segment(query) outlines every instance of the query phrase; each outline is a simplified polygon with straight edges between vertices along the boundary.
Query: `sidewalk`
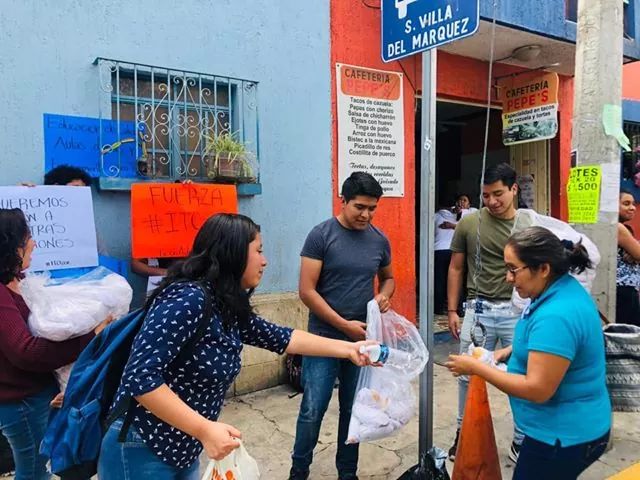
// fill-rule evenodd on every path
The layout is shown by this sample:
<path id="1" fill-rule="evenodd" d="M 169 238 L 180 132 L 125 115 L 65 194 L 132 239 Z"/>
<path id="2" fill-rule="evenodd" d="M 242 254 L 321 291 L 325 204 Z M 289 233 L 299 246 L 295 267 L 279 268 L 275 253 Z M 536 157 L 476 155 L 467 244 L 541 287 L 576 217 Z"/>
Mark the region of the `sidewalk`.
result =
<path id="1" fill-rule="evenodd" d="M 263 479 L 276 480 L 286 479 L 290 464 L 290 456 L 295 434 L 295 426 L 301 395 L 289 399 L 292 390 L 287 386 L 280 386 L 268 390 L 229 399 L 223 409 L 222 421 L 233 425 L 242 431 L 247 449 L 259 464 Z M 360 480 L 395 480 L 408 468 L 417 462 L 417 447 L 418 423 L 417 418 L 395 437 L 362 445 L 360 450 L 359 475 Z M 616 413 L 614 430 L 615 438 L 613 450 L 609 452 L 580 477 L 585 480 L 602 480 L 640 460 L 640 422 L 637 413 Z M 434 438 L 436 446 L 448 450 L 454 434 L 457 399 L 456 381 L 445 368 L 436 365 L 434 381 L 435 387 Z M 336 479 L 334 463 L 336 447 L 337 414 L 338 408 L 335 393 L 324 422 L 311 471 L 311 480 Z M 513 465 L 507 458 L 507 452 L 511 441 L 512 429 L 511 417 L 506 396 L 490 386 L 490 400 L 504 480 L 512 478 Z M 447 461 L 448 472 L 452 472 L 453 464 Z"/>

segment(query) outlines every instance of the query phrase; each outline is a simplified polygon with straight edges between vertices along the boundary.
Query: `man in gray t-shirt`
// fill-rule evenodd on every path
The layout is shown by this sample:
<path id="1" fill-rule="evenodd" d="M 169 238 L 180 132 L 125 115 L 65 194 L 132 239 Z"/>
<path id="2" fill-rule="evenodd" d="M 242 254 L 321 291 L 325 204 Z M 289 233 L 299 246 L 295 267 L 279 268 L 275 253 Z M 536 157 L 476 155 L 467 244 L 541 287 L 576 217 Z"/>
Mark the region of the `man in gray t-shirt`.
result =
<path id="1" fill-rule="evenodd" d="M 308 236 L 301 252 L 301 266 L 299 292 L 301 299 L 309 309 L 309 331 L 326 337 L 356 341 L 365 339 L 367 303 L 375 298 L 383 312 L 389 309 L 391 297 L 395 289 L 391 266 L 390 243 L 383 232 L 370 224 L 383 190 L 373 176 L 362 172 L 354 172 L 344 183 L 342 189 L 343 204 L 341 214 L 314 227 Z M 358 460 L 358 444 L 345 445 L 359 369 L 348 362 L 338 359 L 319 357 L 304 357 L 302 367 L 304 392 L 297 424 L 290 480 L 307 479 L 324 414 L 331 398 L 335 381 L 339 379 L 339 396 L 340 408 L 336 462 L 339 480 L 355 479 Z M 374 291 L 374 278 L 379 280 L 378 295 Z"/>

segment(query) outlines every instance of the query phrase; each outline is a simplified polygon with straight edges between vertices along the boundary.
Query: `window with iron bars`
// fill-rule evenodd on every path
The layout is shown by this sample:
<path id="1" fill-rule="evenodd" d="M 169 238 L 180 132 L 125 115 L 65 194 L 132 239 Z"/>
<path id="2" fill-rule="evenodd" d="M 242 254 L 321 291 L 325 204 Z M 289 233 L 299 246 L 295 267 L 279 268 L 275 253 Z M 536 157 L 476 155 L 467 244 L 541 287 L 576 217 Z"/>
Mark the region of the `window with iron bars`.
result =
<path id="1" fill-rule="evenodd" d="M 176 180 L 213 181 L 221 183 L 259 183 L 258 145 L 257 82 L 229 77 L 98 58 L 96 62 L 99 69 L 101 93 L 100 114 L 101 169 L 105 177 L 128 178 L 136 181 L 151 180 Z"/>

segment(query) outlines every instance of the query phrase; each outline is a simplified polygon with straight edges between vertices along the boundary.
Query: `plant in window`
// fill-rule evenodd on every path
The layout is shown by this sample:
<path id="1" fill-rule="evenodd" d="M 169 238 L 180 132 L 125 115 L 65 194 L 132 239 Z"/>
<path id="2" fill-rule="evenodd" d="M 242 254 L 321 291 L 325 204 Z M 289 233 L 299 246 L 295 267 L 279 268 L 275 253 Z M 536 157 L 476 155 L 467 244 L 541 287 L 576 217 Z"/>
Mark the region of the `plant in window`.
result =
<path id="1" fill-rule="evenodd" d="M 212 179 L 223 181 L 248 183 L 252 183 L 256 181 L 255 169 L 253 162 L 253 153 L 247 149 L 246 144 L 237 139 L 237 134 L 228 131 L 224 131 L 214 135 L 210 135 L 206 137 L 206 154 L 209 158 L 207 166 L 207 176 Z"/>

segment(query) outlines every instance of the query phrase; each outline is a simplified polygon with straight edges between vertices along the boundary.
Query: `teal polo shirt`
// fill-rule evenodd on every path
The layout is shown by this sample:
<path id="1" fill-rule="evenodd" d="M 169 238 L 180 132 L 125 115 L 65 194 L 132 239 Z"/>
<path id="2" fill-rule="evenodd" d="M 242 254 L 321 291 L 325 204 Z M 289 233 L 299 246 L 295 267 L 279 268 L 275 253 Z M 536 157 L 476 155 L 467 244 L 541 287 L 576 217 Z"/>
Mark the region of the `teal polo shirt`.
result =
<path id="1" fill-rule="evenodd" d="M 534 351 L 556 355 L 571 360 L 570 365 L 555 394 L 545 403 L 537 403 L 510 396 L 510 401 L 515 423 L 527 436 L 553 446 L 558 440 L 563 448 L 598 439 L 611 428 L 611 406 L 605 380 L 605 360 L 604 339 L 597 307 L 588 293 L 572 276 L 567 274 L 557 279 L 539 298 L 534 300 L 516 325 L 513 343 L 513 351 L 508 364 L 508 372 L 516 374 L 526 374 L 529 352 Z"/>

